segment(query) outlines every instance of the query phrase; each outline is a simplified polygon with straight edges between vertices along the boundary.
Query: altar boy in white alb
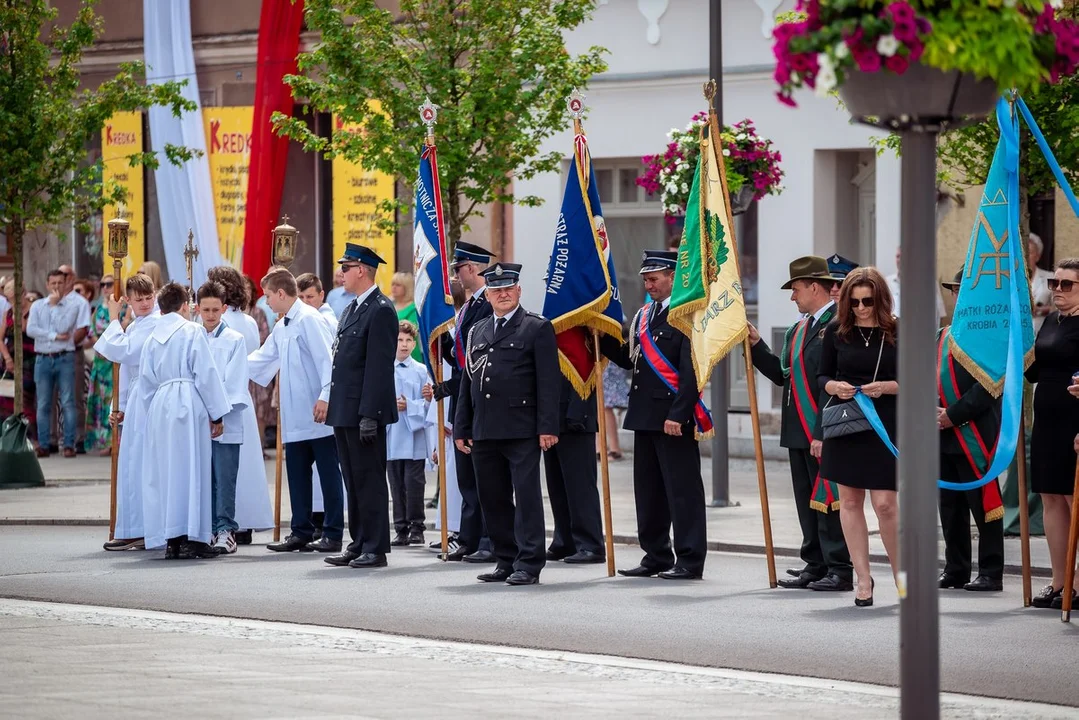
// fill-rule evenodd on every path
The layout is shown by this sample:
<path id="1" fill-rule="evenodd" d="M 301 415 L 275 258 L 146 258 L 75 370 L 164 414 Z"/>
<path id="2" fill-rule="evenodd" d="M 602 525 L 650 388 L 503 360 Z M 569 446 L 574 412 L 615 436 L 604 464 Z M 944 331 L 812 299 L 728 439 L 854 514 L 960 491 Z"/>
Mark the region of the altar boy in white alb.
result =
<path id="1" fill-rule="evenodd" d="M 104 549 L 110 551 L 144 549 L 143 498 L 141 468 L 141 455 L 145 440 L 143 422 L 145 411 L 140 394 L 132 388 L 138 380 L 143 349 L 161 315 L 154 310 L 155 298 L 153 281 L 145 274 L 135 274 L 126 281 L 126 296 L 118 301 L 110 296 L 106 302 L 112 321 L 94 345 L 95 352 L 112 362 L 120 364 L 119 383 L 119 411 L 115 419 L 123 428 L 119 446 L 117 489 L 117 509 L 115 539 L 105 543 Z M 121 307 L 126 301 L 128 314 L 123 323 L 120 319 Z"/>
<path id="2" fill-rule="evenodd" d="M 237 484 L 242 445 L 245 439 L 244 413 L 252 404 L 249 387 L 246 342 L 244 336 L 228 327 L 222 319 L 225 308 L 225 289 L 220 283 L 209 281 L 199 288 L 197 296 L 199 312 L 217 369 L 222 378 L 232 409 L 223 419 L 223 433 L 213 440 L 211 480 L 213 527 L 213 549 L 219 554 L 236 553 L 236 533 L 239 528 L 236 516 Z"/>
<path id="3" fill-rule="evenodd" d="M 144 348 L 138 388 L 147 406 L 145 429 L 146 442 L 142 458 L 143 498 L 146 548 L 166 546 L 166 559 L 210 557 L 216 554 L 209 546 L 212 534 L 211 463 L 213 438 L 223 433 L 222 420 L 232 409 L 203 328 L 189 321 L 188 290 L 176 283 L 169 283 L 158 293 L 158 304 L 162 315 Z"/>

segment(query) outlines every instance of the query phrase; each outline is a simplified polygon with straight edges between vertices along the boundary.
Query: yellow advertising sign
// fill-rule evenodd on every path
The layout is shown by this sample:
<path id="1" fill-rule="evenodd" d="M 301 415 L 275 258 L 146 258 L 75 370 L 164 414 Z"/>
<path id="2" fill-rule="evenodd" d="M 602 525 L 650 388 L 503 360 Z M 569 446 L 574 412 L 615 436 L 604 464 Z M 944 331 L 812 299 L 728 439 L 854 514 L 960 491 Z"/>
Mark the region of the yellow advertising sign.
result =
<path id="1" fill-rule="evenodd" d="M 396 268 L 396 238 L 392 232 L 385 232 L 377 227 L 377 221 L 380 217 L 379 204 L 394 197 L 395 190 L 393 177 L 384 173 L 366 170 L 361 166 L 339 156 L 332 159 L 333 257 L 335 261 L 344 255 L 346 243 L 351 242 L 368 246 L 388 263 L 377 272 L 377 282 L 383 292 L 389 294 L 392 275 Z M 335 115 L 333 121 L 335 130 L 362 132 L 359 126 L 345 124 Z"/>
<path id="2" fill-rule="evenodd" d="M 102 131 L 102 158 L 103 162 L 102 181 L 105 188 L 115 183 L 127 189 L 127 199 L 124 205 L 125 218 L 129 221 L 128 252 L 123 265 L 123 277 L 127 278 L 134 274 L 145 261 L 146 247 L 144 208 L 144 178 L 142 165 L 130 166 L 130 155 L 143 152 L 142 114 L 138 112 L 118 112 L 107 121 Z M 106 206 L 103 211 L 102 225 L 103 231 L 109 221 L 117 216 L 119 210 L 113 206 Z M 107 230 L 102 251 L 104 268 L 103 273 L 111 273 L 112 263 L 107 254 Z"/>
<path id="3" fill-rule="evenodd" d="M 241 269 L 253 121 L 253 107 L 208 107 L 203 109 L 203 118 L 220 249 L 223 260 L 234 268 Z"/>

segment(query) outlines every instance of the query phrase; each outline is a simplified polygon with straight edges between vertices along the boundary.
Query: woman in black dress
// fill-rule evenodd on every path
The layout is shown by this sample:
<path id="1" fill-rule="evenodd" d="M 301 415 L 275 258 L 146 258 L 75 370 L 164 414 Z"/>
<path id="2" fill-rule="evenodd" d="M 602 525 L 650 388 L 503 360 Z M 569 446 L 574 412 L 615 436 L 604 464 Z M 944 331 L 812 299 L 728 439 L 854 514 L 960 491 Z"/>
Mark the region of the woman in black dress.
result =
<path id="1" fill-rule="evenodd" d="M 897 344 L 897 325 L 892 313 L 892 298 L 885 279 L 874 267 L 854 269 L 843 282 L 835 320 L 824 331 L 818 383 L 823 390 L 820 407 L 851 402 L 858 389 L 872 400 L 889 435 L 896 445 Z M 868 529 L 864 511 L 865 494 L 868 489 L 878 521 L 882 539 L 895 575 L 896 566 L 898 506 L 896 488 L 896 459 L 874 431 L 868 430 L 859 433 L 824 439 L 821 451 L 820 477 L 839 486 L 840 516 L 846 542 L 857 577 L 855 605 L 872 606 L 873 582 L 870 574 Z"/>
<path id="2" fill-rule="evenodd" d="M 1053 580 L 1031 602 L 1037 608 L 1061 608 L 1076 463 L 1075 443 L 1079 440 L 1079 401 L 1068 392 L 1074 377 L 1079 371 L 1079 258 L 1061 260 L 1052 279 L 1048 280 L 1055 310 L 1047 316 L 1037 336 L 1034 362 L 1026 374 L 1029 381 L 1037 383 L 1034 398 L 1034 421 L 1031 443 L 1031 488 L 1042 498 L 1045 535 L 1049 548 Z"/>

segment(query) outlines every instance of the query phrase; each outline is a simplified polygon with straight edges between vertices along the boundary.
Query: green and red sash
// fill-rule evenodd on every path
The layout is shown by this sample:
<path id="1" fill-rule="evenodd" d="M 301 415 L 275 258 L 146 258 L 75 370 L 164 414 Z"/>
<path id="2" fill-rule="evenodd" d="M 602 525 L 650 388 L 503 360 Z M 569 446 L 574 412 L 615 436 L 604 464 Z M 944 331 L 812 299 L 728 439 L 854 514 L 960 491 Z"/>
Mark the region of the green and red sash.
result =
<path id="1" fill-rule="evenodd" d="M 795 325 L 794 333 L 789 333 L 790 341 L 785 353 L 790 360 L 790 377 L 791 395 L 800 424 L 808 441 L 812 443 L 819 411 L 817 398 L 810 388 L 809 378 L 806 371 L 803 352 L 807 333 L 814 320 L 810 315 Z M 812 497 L 810 502 L 811 508 L 824 513 L 839 509 L 838 491 L 835 483 L 822 479 L 819 473 L 815 479 Z M 822 315 L 818 324 L 823 327 L 831 318 L 833 310 L 829 309 Z"/>
<path id="2" fill-rule="evenodd" d="M 971 422 L 959 427 L 951 427 L 977 479 L 981 479 L 988 468 L 997 439 L 994 439 L 994 448 L 988 447 L 975 424 Z M 955 362 L 950 350 L 950 332 L 946 328 L 941 334 L 938 344 L 938 392 L 943 408 L 949 408 L 963 396 L 959 389 L 955 368 Z M 986 522 L 1003 518 L 1004 510 L 998 484 L 994 481 L 982 486 L 982 502 Z"/>

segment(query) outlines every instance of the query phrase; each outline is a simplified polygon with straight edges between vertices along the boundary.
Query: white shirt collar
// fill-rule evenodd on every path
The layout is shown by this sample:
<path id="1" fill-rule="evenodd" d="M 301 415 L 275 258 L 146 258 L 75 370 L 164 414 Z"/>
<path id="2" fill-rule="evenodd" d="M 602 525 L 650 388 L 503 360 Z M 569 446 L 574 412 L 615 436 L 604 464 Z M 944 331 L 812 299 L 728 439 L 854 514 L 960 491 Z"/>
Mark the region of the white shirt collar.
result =
<path id="1" fill-rule="evenodd" d="M 507 323 L 510 321 L 515 314 L 520 308 L 520 304 L 511 311 L 502 317 Z M 499 319 L 498 316 L 494 316 L 496 321 Z"/>
<path id="2" fill-rule="evenodd" d="M 829 301 L 829 302 L 812 315 L 815 322 L 819 322 L 823 314 L 834 306 L 834 301 Z"/>
<path id="3" fill-rule="evenodd" d="M 377 285 L 373 285 L 362 293 L 357 296 L 354 301 L 357 307 L 363 304 L 370 295 L 377 289 Z"/>

